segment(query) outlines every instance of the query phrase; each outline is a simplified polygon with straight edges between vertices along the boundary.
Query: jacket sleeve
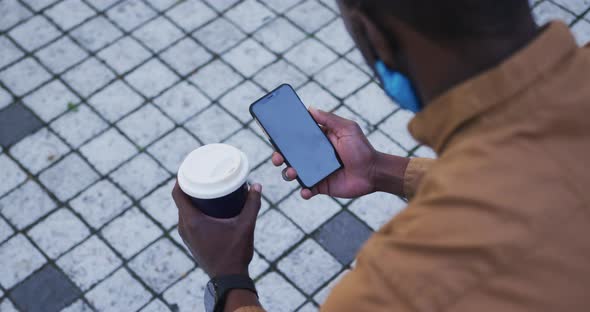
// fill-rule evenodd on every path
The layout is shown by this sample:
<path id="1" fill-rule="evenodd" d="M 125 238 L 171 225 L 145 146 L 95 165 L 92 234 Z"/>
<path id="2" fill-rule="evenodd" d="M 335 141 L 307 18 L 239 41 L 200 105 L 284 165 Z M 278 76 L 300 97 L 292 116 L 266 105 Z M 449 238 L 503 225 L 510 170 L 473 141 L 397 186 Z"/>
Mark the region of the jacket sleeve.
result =
<path id="1" fill-rule="evenodd" d="M 404 194 L 407 199 L 413 198 L 421 182 L 424 175 L 430 168 L 434 163 L 436 159 L 424 158 L 412 158 L 409 163 L 404 174 L 403 185 Z"/>

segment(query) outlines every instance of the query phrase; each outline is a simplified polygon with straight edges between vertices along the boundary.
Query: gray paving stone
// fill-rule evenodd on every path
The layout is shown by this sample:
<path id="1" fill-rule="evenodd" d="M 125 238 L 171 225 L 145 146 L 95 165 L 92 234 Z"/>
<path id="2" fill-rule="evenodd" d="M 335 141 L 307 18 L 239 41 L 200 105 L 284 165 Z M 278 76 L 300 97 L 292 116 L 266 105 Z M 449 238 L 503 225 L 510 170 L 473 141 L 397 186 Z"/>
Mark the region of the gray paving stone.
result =
<path id="1" fill-rule="evenodd" d="M 67 30 L 96 14 L 95 11 L 83 2 L 76 0 L 65 0 L 45 11 L 45 14 L 55 22 L 59 26 L 63 29 Z"/>
<path id="2" fill-rule="evenodd" d="M 4 299 L 0 300 L 0 311 L 7 312 L 19 312 L 14 305 L 7 296 Z"/>
<path id="3" fill-rule="evenodd" d="M 252 117 L 249 112 L 249 106 L 255 101 L 265 95 L 265 91 L 250 81 L 246 81 L 241 84 L 229 92 L 219 100 L 219 103 L 236 117 L 243 122 L 248 122 L 252 120 Z"/>
<path id="4" fill-rule="evenodd" d="M 140 203 L 143 208 L 166 229 L 176 226 L 178 219 L 178 209 L 175 204 L 171 195 L 173 187 L 176 182 L 176 178 L 171 180 L 143 199 L 142 199 Z M 179 242 L 183 245 L 182 241 Z"/>
<path id="5" fill-rule="evenodd" d="M 402 200 L 398 197 L 387 193 L 380 192 L 376 192 L 357 199 L 350 204 L 349 209 L 362 220 L 366 222 L 373 230 L 378 230 L 381 226 L 390 221 L 393 217 L 407 206 L 407 203 Z"/>
<path id="6" fill-rule="evenodd" d="M 120 167 L 117 170 L 110 174 L 111 178 L 118 184 L 128 193 L 135 198 L 138 199 L 144 196 L 158 185 L 168 179 L 171 176 L 151 158 L 145 154 L 142 153 Z"/>
<path id="7" fill-rule="evenodd" d="M 224 18 L 218 18 L 193 33 L 193 37 L 197 39 L 204 46 L 215 53 L 219 54 L 234 46 L 246 36 L 238 27 L 228 21 Z"/>
<path id="8" fill-rule="evenodd" d="M 191 82 L 198 86 L 201 90 L 213 99 L 217 98 L 225 92 L 236 85 L 243 80 L 235 71 L 226 64 L 219 60 L 215 60 L 207 65 L 190 77 Z"/>
<path id="9" fill-rule="evenodd" d="M 153 156 L 160 161 L 165 168 L 171 173 L 176 174 L 180 165 L 188 153 L 200 146 L 201 144 L 185 130 L 182 128 L 177 128 L 149 147 L 147 151 Z"/>
<path id="10" fill-rule="evenodd" d="M 165 89 L 169 87 L 178 80 L 178 77 L 169 69 L 156 59 L 152 59 L 130 73 L 125 79 L 140 92 L 147 97 L 153 97 L 157 95 Z"/>
<path id="11" fill-rule="evenodd" d="M 98 53 L 98 57 L 103 60 L 119 74 L 123 74 L 135 67 L 144 61 L 151 57 L 151 53 L 139 44 L 137 41 L 130 37 L 124 37 L 106 48 L 102 50 Z"/>
<path id="12" fill-rule="evenodd" d="M 90 187 L 70 202 L 71 207 L 78 213 L 94 228 L 98 228 L 131 206 L 131 199 L 127 196 L 113 184 L 107 180 L 102 180 Z"/>
<path id="13" fill-rule="evenodd" d="M 26 3 L 34 10 L 38 12 L 47 7 L 51 4 L 56 2 L 58 0 L 28 0 Z"/>
<path id="14" fill-rule="evenodd" d="M 328 297 L 333 288 L 349 271 L 350 270 L 345 270 L 341 273 L 331 281 L 313 296 L 314 301 L 321 305 L 322 304 L 323 304 Z"/>
<path id="15" fill-rule="evenodd" d="M 122 32 L 118 29 L 110 22 L 102 16 L 97 16 L 72 31 L 71 34 L 81 45 L 92 51 L 96 51 L 104 47 L 108 44 L 114 41 L 122 35 Z"/>
<path id="16" fill-rule="evenodd" d="M 89 312 L 93 311 L 93 309 L 80 299 L 65 308 L 60 311 L 62 312 Z"/>
<path id="17" fill-rule="evenodd" d="M 590 1 L 586 0 L 553 0 L 557 3 L 563 6 L 572 12 L 577 15 L 579 15 L 587 11 L 590 7 Z"/>
<path id="18" fill-rule="evenodd" d="M 122 264 L 122 260 L 102 241 L 98 237 L 94 235 L 67 253 L 57 260 L 57 264 L 74 283 L 84 292 L 100 281 Z"/>
<path id="19" fill-rule="evenodd" d="M 563 21 L 569 24 L 575 19 L 575 15 L 563 9 L 557 5 L 549 1 L 543 1 L 533 9 L 533 15 L 537 24 L 539 25 L 543 25 L 552 20 L 558 19 Z"/>
<path id="20" fill-rule="evenodd" d="M 0 20 L 0 31 L 5 31 L 19 22 L 31 16 L 32 14 L 29 10 L 18 1 L 16 0 L 6 0 L 0 2 L 0 12 L 4 12 L 2 20 Z"/>
<path id="21" fill-rule="evenodd" d="M 278 12 L 282 12 L 289 8 L 293 7 L 295 4 L 301 2 L 300 0 L 265 0 L 264 3 L 268 6 L 274 10 Z"/>
<path id="22" fill-rule="evenodd" d="M 26 311 L 37 312 L 50 312 L 59 311 L 64 307 L 71 303 L 79 296 L 80 292 L 67 277 L 52 265 L 48 265 L 39 271 L 27 278 L 27 280 L 15 288 L 11 293 L 11 297 L 19 308 Z"/>
<path id="23" fill-rule="evenodd" d="M 342 209 L 339 204 L 328 196 L 317 196 L 309 200 L 304 200 L 301 196 L 299 191 L 293 193 L 285 200 L 280 203 L 278 207 L 281 211 L 303 229 L 303 231 L 309 234 L 315 230 L 340 210 Z"/>
<path id="24" fill-rule="evenodd" d="M 38 15 L 13 29 L 9 32 L 9 36 L 11 37 L 20 45 L 25 49 L 29 51 L 33 51 L 52 40 L 58 37 L 60 34 L 59 30 L 54 26 L 42 15 Z"/>
<path id="25" fill-rule="evenodd" d="M 5 147 L 17 142 L 31 133 L 39 129 L 42 125 L 38 118 L 35 116 L 20 103 L 15 103 L 0 111 L 0 145 L 5 146 Z"/>
<path id="26" fill-rule="evenodd" d="M 293 190 L 298 187 L 298 183 L 294 181 L 287 183 L 282 179 L 281 172 L 282 169 L 274 167 L 271 162 L 265 162 L 265 163 L 252 172 L 249 179 L 253 182 L 260 183 L 263 185 L 263 195 L 271 201 L 271 203 L 276 203 L 289 194 Z"/>
<path id="27" fill-rule="evenodd" d="M 14 232 L 14 231 L 8 223 L 2 218 L 0 218 L 0 243 L 1 243 L 6 239 L 11 236 Z M 0 298 L 2 296 L 1 292 L 0 294 Z"/>
<path id="28" fill-rule="evenodd" d="M 46 261 L 42 254 L 21 234 L 18 234 L 7 241 L 0 245 L 0 259 L 2 263 L 0 267 L 0 285 L 6 289 L 10 289 L 15 285 L 23 280 L 32 273 L 41 267 Z"/>
<path id="29" fill-rule="evenodd" d="M 397 112 L 383 122 L 379 127 L 384 133 L 391 137 L 395 138 L 400 145 L 407 150 L 411 150 L 419 143 L 412 137 L 407 128 L 407 125 L 413 116 L 413 114 L 407 111 L 403 110 L 398 110 Z"/>
<path id="30" fill-rule="evenodd" d="M 158 293 L 163 291 L 174 282 L 187 274 L 195 265 L 194 261 L 189 258 L 185 255 L 167 238 L 162 238 L 147 248 L 129 262 L 129 267 L 151 288 Z"/>
<path id="31" fill-rule="evenodd" d="M 232 136 L 224 142 L 240 149 L 247 155 L 251 168 L 258 166 L 262 161 L 266 160 L 272 155 L 273 149 L 264 140 L 259 137 L 255 135 L 253 131 L 247 128 L 244 128 Z"/>
<path id="32" fill-rule="evenodd" d="M 216 10 L 220 12 L 225 10 L 239 2 L 241 0 L 205 0 L 209 5 L 213 6 Z"/>
<path id="33" fill-rule="evenodd" d="M 46 218 L 29 230 L 28 234 L 32 239 L 50 258 L 54 259 L 58 257 L 64 252 L 87 237 L 90 233 L 89 229 L 84 225 L 82 221 L 71 212 L 65 208 L 61 208 L 54 212 Z"/>
<path id="34" fill-rule="evenodd" d="M 173 0 L 147 0 L 147 4 L 148 3 L 157 10 L 159 11 L 163 11 L 167 9 L 178 2 L 179 1 Z"/>
<path id="35" fill-rule="evenodd" d="M 590 42 L 590 15 L 588 15 L 588 20 L 581 20 L 576 23 L 572 28 L 572 30 L 576 38 L 577 42 L 580 46 L 583 46 Z"/>
<path id="36" fill-rule="evenodd" d="M 198 137 L 204 144 L 218 143 L 240 128 L 241 124 L 234 118 L 216 105 L 213 105 L 202 112 L 185 123 L 185 128 Z"/>
<path id="37" fill-rule="evenodd" d="M 252 279 L 256 279 L 257 278 L 270 267 L 269 263 L 264 259 L 256 252 L 254 252 L 253 258 L 249 266 L 249 273 Z"/>
<path id="38" fill-rule="evenodd" d="M 104 89 L 97 93 L 88 100 L 88 103 L 94 108 L 106 119 L 111 122 L 115 122 L 139 106 L 144 102 L 143 98 L 123 82 L 118 80 L 109 85 Z"/>
<path id="39" fill-rule="evenodd" d="M 89 58 L 89 59 L 69 70 L 62 76 L 66 83 L 68 84 L 82 96 L 87 97 L 105 85 L 116 76 L 105 66 L 95 58 Z"/>
<path id="40" fill-rule="evenodd" d="M 51 78 L 50 74 L 43 68 L 42 68 L 38 62 L 31 58 L 28 57 L 0 72 L 0 81 L 14 93 L 18 96 L 21 96 L 37 87 Z"/>
<path id="41" fill-rule="evenodd" d="M 121 1 L 119 0 L 89 0 L 85 1 L 87 2 L 92 5 L 92 6 L 98 10 L 103 11 L 113 6 L 116 3 Z"/>
<path id="42" fill-rule="evenodd" d="M 124 118 L 117 123 L 117 127 L 131 139 L 136 144 L 140 147 L 145 147 L 174 127 L 174 123 L 169 118 L 165 116 L 157 109 L 152 105 L 144 105 L 143 107 Z"/>
<path id="43" fill-rule="evenodd" d="M 346 105 L 372 124 L 377 124 L 396 109 L 398 108 L 384 92 L 381 87 L 375 83 L 371 83 L 360 90 L 351 96 L 347 98 L 344 102 Z"/>
<path id="44" fill-rule="evenodd" d="M 305 302 L 305 297 L 293 286 L 276 272 L 270 272 L 257 281 L 256 285 L 259 295 L 259 299 L 262 305 L 269 311 L 285 312 L 292 311 Z"/>
<path id="45" fill-rule="evenodd" d="M 277 57 L 261 45 L 252 39 L 248 39 L 231 49 L 222 56 L 224 60 L 225 60 L 245 76 L 250 77 L 262 68 L 275 60 Z"/>
<path id="46" fill-rule="evenodd" d="M 154 100 L 154 104 L 160 108 L 177 123 L 183 123 L 189 118 L 210 105 L 211 101 L 192 85 L 186 82 L 181 82 L 168 90 Z"/>
<path id="47" fill-rule="evenodd" d="M 125 161 L 129 159 L 137 153 L 138 153 L 138 148 L 134 145 L 114 128 L 110 128 L 110 129 L 102 133 L 81 147 L 80 150 L 81 154 L 102 174 L 106 174 L 117 167 Z"/>
<path id="48" fill-rule="evenodd" d="M 84 295 L 94 307 L 99 311 L 135 311 L 148 302 L 151 297 L 150 293 L 123 268 L 117 271 L 112 275 Z"/>
<path id="49" fill-rule="evenodd" d="M 280 17 L 270 22 L 255 33 L 254 37 L 261 42 L 272 51 L 276 53 L 282 53 L 286 51 L 295 44 L 305 38 L 305 34 L 301 31 L 285 18 Z"/>
<path id="50" fill-rule="evenodd" d="M 399 145 L 393 141 L 388 137 L 380 130 L 376 130 L 369 135 L 367 137 L 369 141 L 376 150 L 382 152 L 389 154 L 400 156 L 408 156 L 408 152 Z"/>
<path id="51" fill-rule="evenodd" d="M 348 61 L 342 58 L 330 65 L 321 72 L 316 75 L 316 80 L 338 97 L 342 98 L 346 97 L 358 89 L 364 84 L 369 81 L 369 77 Z"/>
<path id="52" fill-rule="evenodd" d="M 157 52 L 169 46 L 174 42 L 183 37 L 183 34 L 181 30 L 163 17 L 158 17 L 142 26 L 133 32 L 132 35 L 152 50 Z"/>
<path id="53" fill-rule="evenodd" d="M 354 47 L 354 42 L 348 33 L 342 20 L 339 18 L 334 20 L 329 24 L 325 27 L 320 30 L 316 35 L 316 37 L 340 54 L 344 54 L 350 50 Z"/>
<path id="54" fill-rule="evenodd" d="M 63 155 L 70 151 L 69 147 L 57 136 L 47 128 L 42 128 L 42 129 L 28 136 L 15 145 L 11 147 L 11 153 L 30 171 L 35 174 L 57 161 Z M 36 103 L 36 99 L 42 97 L 46 92 L 36 94 L 30 100 L 31 102 Z M 64 89 L 51 87 L 52 90 L 66 90 Z"/>
<path id="55" fill-rule="evenodd" d="M 316 31 L 336 16 L 334 13 L 316 0 L 308 0 L 289 10 L 285 15 L 296 24 L 307 32 L 314 32 Z"/>
<path id="56" fill-rule="evenodd" d="M 293 66 L 283 60 L 279 60 L 260 71 L 253 79 L 258 83 L 268 92 L 274 89 L 283 83 L 291 85 L 295 89 L 299 88 L 304 83 L 308 80 L 308 77 Z"/>
<path id="57" fill-rule="evenodd" d="M 185 76 L 192 72 L 199 67 L 211 60 L 213 56 L 204 48 L 195 42 L 195 40 L 190 38 L 185 38 L 172 46 L 161 54 L 162 59 L 180 74 Z"/>
<path id="58" fill-rule="evenodd" d="M 155 299 L 146 306 L 139 311 L 142 312 L 167 312 L 171 310 L 161 301 L 162 300 L 157 299 Z"/>
<path id="59" fill-rule="evenodd" d="M 297 312 L 317 312 L 318 310 L 318 308 L 311 303 L 308 303 L 306 304 L 297 310 Z"/>
<path id="60" fill-rule="evenodd" d="M 337 55 L 325 46 L 315 39 L 310 38 L 299 43 L 285 54 L 284 53 L 284 58 L 299 68 L 305 73 L 309 75 L 315 74 L 327 65 L 336 59 Z"/>
<path id="61" fill-rule="evenodd" d="M 1 68 L 15 61 L 25 54 L 17 47 L 5 36 L 0 36 L 0 50 L 4 52 L 0 56 L 0 68 Z M 3 2 L 6 3 L 6 1 Z"/>
<path id="62" fill-rule="evenodd" d="M 280 213 L 274 210 L 270 210 L 258 219 L 255 231 L 255 240 L 254 244 L 258 252 L 271 261 L 275 260 L 296 243 L 305 235 L 290 221 Z"/>
<path id="63" fill-rule="evenodd" d="M 156 15 L 156 12 L 140 0 L 120 1 L 118 4 L 112 7 L 106 12 L 107 16 L 122 28 L 127 31 L 129 31 L 148 20 Z"/>
<path id="64" fill-rule="evenodd" d="M 315 82 L 311 81 L 299 89 L 297 91 L 298 95 L 304 104 L 309 107 L 309 106 L 329 112 L 338 106 L 340 102 L 332 95 Z"/>
<path id="65" fill-rule="evenodd" d="M 311 239 L 308 239 L 292 251 L 284 258 L 280 260 L 277 266 L 280 271 L 284 272 L 286 276 L 308 294 L 312 293 L 318 289 L 320 285 L 330 280 L 342 267 L 340 263 L 326 252 L 318 243 Z"/>
<path id="66" fill-rule="evenodd" d="M 196 309 L 200 310 L 204 310 L 204 305 L 203 296 L 206 284 L 209 280 L 209 277 L 200 269 L 196 269 L 189 274 L 183 279 L 164 292 L 163 297 L 170 305 L 178 307 L 178 311 L 191 311 Z"/>
<path id="67" fill-rule="evenodd" d="M 92 170 L 90 166 L 77 154 L 70 154 L 56 164 L 45 171 L 39 176 L 39 180 L 52 192 L 54 193 L 59 200 L 66 201 L 89 186 L 98 179 L 98 174 Z"/>
<path id="68" fill-rule="evenodd" d="M 29 181 L 16 189 L 0 200 L 0 213 L 6 217 L 10 223 L 14 225 L 18 229 L 23 229 L 48 213 L 57 207 L 55 203 L 41 187 L 35 181 Z M 0 155 L 0 162 L 3 162 L 1 160 L 4 155 Z M 28 213 L 23 213 L 24 210 Z"/>
<path id="69" fill-rule="evenodd" d="M 196 0 L 184 0 L 166 13 L 169 18 L 181 27 L 188 33 L 189 33 L 216 17 L 215 11 L 205 5 L 202 1 Z"/>
<path id="70" fill-rule="evenodd" d="M 102 229 L 101 233 L 111 246 L 116 250 L 127 260 L 160 236 L 162 232 L 157 226 L 135 207 L 126 212 Z"/>
<path id="71" fill-rule="evenodd" d="M 80 105 L 70 109 L 66 114 L 65 114 L 51 123 L 50 127 L 66 140 L 72 147 L 76 148 L 93 137 L 97 135 L 108 127 L 108 124 L 104 121 L 86 105 Z"/>
<path id="72" fill-rule="evenodd" d="M 342 211 L 337 215 L 325 224 L 314 234 L 314 238 L 343 265 L 347 265 L 355 258 L 358 251 L 372 233 L 372 230 L 353 216 L 349 211 Z"/>
<path id="73" fill-rule="evenodd" d="M 69 106 L 75 105 L 79 103 L 80 99 L 73 93 L 59 80 L 54 80 L 49 83 L 36 90 L 23 99 L 23 103 L 39 116 L 43 121 L 48 122 L 61 114 L 67 110 Z"/>
<path id="74" fill-rule="evenodd" d="M 9 158 L 3 153 L 0 157 L 0 166 L 2 170 L 0 173 L 0 195 L 4 194 L 15 187 L 26 179 L 26 174 L 18 166 L 14 161 Z"/>
<path id="75" fill-rule="evenodd" d="M 68 37 L 64 36 L 35 53 L 42 63 L 48 67 L 53 73 L 60 73 L 86 58 L 89 54 Z"/>
<path id="76" fill-rule="evenodd" d="M 227 17 L 247 33 L 251 33 L 264 24 L 272 19 L 273 15 L 271 11 L 258 2 L 253 0 L 245 0 L 225 13 Z"/>

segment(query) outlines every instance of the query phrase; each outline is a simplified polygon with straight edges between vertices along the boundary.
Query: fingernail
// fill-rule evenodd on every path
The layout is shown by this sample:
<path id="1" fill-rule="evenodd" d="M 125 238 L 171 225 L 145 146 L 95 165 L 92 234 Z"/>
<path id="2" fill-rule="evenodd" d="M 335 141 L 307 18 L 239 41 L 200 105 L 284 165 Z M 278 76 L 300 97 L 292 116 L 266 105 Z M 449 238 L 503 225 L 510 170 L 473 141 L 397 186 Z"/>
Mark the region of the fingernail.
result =
<path id="1" fill-rule="evenodd" d="M 260 193 L 262 189 L 262 186 L 259 184 L 257 183 L 252 186 L 255 191 Z"/>

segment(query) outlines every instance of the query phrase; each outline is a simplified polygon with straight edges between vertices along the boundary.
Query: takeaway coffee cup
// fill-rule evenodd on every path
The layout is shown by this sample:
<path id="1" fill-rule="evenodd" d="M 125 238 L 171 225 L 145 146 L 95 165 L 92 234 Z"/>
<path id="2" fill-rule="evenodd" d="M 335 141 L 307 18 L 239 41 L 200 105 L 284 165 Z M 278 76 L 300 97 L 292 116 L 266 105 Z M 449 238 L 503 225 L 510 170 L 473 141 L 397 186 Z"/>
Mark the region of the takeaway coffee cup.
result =
<path id="1" fill-rule="evenodd" d="M 209 144 L 198 148 L 189 153 L 180 166 L 178 173 L 178 182 L 182 191 L 191 197 L 193 202 L 203 213 L 216 218 L 231 218 L 239 215 L 246 201 L 248 192 L 247 177 L 249 173 L 249 163 L 246 155 L 240 150 L 230 145 L 224 144 Z"/>

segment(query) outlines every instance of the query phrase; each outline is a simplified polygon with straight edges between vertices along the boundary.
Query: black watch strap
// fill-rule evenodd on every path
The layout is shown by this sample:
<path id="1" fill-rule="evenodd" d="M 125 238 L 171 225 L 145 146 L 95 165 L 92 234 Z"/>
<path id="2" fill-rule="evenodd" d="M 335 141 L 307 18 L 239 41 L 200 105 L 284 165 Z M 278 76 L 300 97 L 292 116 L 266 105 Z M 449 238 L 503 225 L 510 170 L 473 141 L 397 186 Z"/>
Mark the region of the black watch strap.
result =
<path id="1" fill-rule="evenodd" d="M 258 296 L 253 280 L 249 276 L 245 275 L 225 275 L 212 278 L 211 282 L 215 288 L 215 305 L 214 312 L 222 312 L 224 308 L 227 295 L 230 290 L 237 289 L 243 289 L 248 290 L 254 292 Z"/>

